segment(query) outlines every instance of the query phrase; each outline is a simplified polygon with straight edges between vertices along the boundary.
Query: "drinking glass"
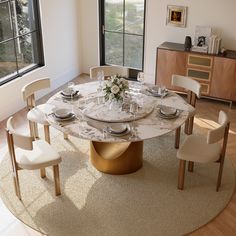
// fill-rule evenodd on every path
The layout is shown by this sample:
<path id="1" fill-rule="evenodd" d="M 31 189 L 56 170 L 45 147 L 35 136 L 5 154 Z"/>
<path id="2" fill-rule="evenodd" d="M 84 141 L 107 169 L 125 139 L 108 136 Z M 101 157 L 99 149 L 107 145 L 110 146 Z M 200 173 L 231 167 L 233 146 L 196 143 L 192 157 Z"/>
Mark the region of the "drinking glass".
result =
<path id="1" fill-rule="evenodd" d="M 104 73 L 101 69 L 101 71 L 98 71 L 97 74 L 97 79 L 99 82 L 99 87 L 102 88 L 102 84 L 104 80 Z"/>
<path id="2" fill-rule="evenodd" d="M 144 81 L 144 73 L 142 72 L 138 72 L 137 77 L 137 81 L 139 81 L 141 85 L 141 91 L 143 89 Z"/>
<path id="3" fill-rule="evenodd" d="M 160 102 L 161 108 L 163 105 L 163 99 L 165 95 L 166 87 L 164 85 L 160 85 L 159 89 L 157 90 L 159 90 L 158 93 L 159 93 L 161 98 Z"/>
<path id="4" fill-rule="evenodd" d="M 68 85 L 68 90 L 70 94 L 71 98 L 70 96 L 71 100 L 71 109 L 72 113 L 74 113 L 73 102 L 73 98 L 75 90 L 75 86 L 74 88 L 75 84 L 74 82 L 69 82 Z"/>

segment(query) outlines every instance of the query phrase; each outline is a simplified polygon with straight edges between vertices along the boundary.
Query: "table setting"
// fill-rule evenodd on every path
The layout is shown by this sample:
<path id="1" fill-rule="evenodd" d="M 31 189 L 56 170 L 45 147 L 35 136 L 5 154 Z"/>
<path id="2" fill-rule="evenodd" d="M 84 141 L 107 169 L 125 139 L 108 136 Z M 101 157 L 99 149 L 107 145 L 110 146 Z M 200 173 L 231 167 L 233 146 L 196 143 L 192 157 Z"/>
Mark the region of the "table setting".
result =
<path id="1" fill-rule="evenodd" d="M 128 81 L 118 76 L 113 76 L 107 80 L 103 80 L 101 74 L 97 82 L 91 82 L 83 84 L 79 84 L 69 83 L 67 87 L 50 98 L 47 103 L 54 107 L 50 113 L 46 114 L 48 122 L 54 127 L 76 137 L 90 140 L 106 142 L 120 142 L 129 141 L 134 142 L 162 135 L 169 132 L 185 122 L 188 116 L 189 111 L 192 109 L 183 99 L 174 93 L 156 85 L 145 84 L 141 78 L 141 82 Z"/>

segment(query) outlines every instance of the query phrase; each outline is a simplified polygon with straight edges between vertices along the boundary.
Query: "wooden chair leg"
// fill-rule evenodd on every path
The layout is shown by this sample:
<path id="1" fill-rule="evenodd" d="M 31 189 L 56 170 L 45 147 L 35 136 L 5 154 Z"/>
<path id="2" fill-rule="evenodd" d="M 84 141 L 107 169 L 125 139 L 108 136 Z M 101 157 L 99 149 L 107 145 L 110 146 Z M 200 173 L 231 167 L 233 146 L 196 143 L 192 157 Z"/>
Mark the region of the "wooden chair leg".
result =
<path id="1" fill-rule="evenodd" d="M 64 133 L 63 132 L 64 139 L 67 140 L 68 140 L 68 134 Z"/>
<path id="2" fill-rule="evenodd" d="M 19 199 L 20 201 L 21 199 L 21 195 L 20 190 L 19 179 L 17 171 L 16 170 L 16 174 L 15 172 L 13 178 L 15 190 L 16 195 Z"/>
<path id="3" fill-rule="evenodd" d="M 39 138 L 38 129 L 37 123 L 33 122 L 34 131 L 34 135 L 35 139 L 38 139 Z"/>
<path id="4" fill-rule="evenodd" d="M 185 171 L 186 161 L 184 160 L 180 160 L 179 163 L 179 168 L 178 183 L 178 189 L 183 190 L 184 188 L 184 183 Z"/>
<path id="5" fill-rule="evenodd" d="M 188 170 L 189 172 L 193 172 L 194 166 L 194 162 L 190 161 L 188 163 Z"/>
<path id="6" fill-rule="evenodd" d="M 44 125 L 44 128 L 45 140 L 46 141 L 50 144 L 50 136 L 49 125 Z"/>
<path id="7" fill-rule="evenodd" d="M 55 194 L 56 196 L 61 195 L 60 185 L 59 172 L 59 165 L 54 165 L 53 168 L 54 179 L 55 185 Z"/>
<path id="8" fill-rule="evenodd" d="M 216 190 L 218 192 L 221 185 L 222 176 L 224 163 L 224 159 L 222 157 L 222 161 L 221 159 L 219 170 L 217 183 Z"/>
<path id="9" fill-rule="evenodd" d="M 193 130 L 194 118 L 195 117 L 190 117 L 192 118 L 189 118 L 188 133 L 188 135 L 192 134 Z"/>
<path id="10" fill-rule="evenodd" d="M 185 122 L 185 126 L 184 130 L 185 134 L 188 134 L 189 124 L 189 120 L 188 118 Z"/>
<path id="11" fill-rule="evenodd" d="M 179 148 L 180 138 L 181 126 L 177 128 L 175 134 L 175 148 L 178 149 Z"/>
<path id="12" fill-rule="evenodd" d="M 40 174 L 41 178 L 45 178 L 46 176 L 46 172 L 45 168 L 41 168 L 40 170 Z"/>
<path id="13" fill-rule="evenodd" d="M 29 122 L 30 136 L 35 138 L 34 130 L 34 126 L 33 122 L 29 121 Z"/>

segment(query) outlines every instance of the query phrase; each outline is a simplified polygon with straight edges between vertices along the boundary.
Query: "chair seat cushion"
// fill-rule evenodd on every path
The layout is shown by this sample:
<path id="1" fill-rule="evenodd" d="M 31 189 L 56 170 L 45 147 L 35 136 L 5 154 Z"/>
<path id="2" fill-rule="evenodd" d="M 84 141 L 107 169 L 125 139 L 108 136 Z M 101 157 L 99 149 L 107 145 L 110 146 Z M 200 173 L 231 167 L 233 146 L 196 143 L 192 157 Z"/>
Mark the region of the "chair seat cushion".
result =
<path id="1" fill-rule="evenodd" d="M 45 114 L 47 114 L 51 113 L 54 107 L 53 105 L 45 104 L 41 104 L 31 109 L 27 114 L 27 119 L 33 122 L 35 122 L 44 125 L 49 125 L 49 123 L 47 122 Z"/>
<path id="2" fill-rule="evenodd" d="M 218 143 L 211 144 L 207 144 L 206 139 L 205 137 L 198 135 L 189 135 L 179 149 L 177 153 L 177 158 L 179 159 L 196 162 L 203 163 L 212 162 L 216 161 L 220 158 L 221 148 L 220 144 Z"/>
<path id="3" fill-rule="evenodd" d="M 38 140 L 33 142 L 33 150 L 25 150 L 18 148 L 16 150 L 16 160 L 19 166 L 23 169 L 30 169 L 28 170 L 38 169 L 49 166 L 54 165 L 55 165 L 61 162 L 61 158 L 57 152 L 52 148 L 50 144 L 43 140 Z"/>

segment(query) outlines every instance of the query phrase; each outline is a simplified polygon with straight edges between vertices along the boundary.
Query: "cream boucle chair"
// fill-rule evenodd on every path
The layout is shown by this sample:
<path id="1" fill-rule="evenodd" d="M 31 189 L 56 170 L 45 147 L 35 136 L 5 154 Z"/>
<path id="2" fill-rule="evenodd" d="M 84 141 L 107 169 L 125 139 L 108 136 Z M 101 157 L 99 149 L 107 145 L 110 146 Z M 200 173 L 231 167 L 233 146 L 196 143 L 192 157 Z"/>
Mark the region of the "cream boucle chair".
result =
<path id="1" fill-rule="evenodd" d="M 194 119 L 195 111 L 196 99 L 199 98 L 200 98 L 200 93 L 201 87 L 200 83 L 196 81 L 189 77 L 177 75 L 172 75 L 172 86 L 180 87 L 185 89 L 186 91 L 187 89 L 187 102 L 194 108 L 191 113 L 190 111 L 189 117 L 185 123 L 185 133 L 188 134 L 192 134 Z M 181 125 L 180 127 L 176 129 L 175 148 L 179 148 Z"/>
<path id="2" fill-rule="evenodd" d="M 47 104 L 41 104 L 36 106 L 35 101 L 35 92 L 43 89 L 50 88 L 50 79 L 48 78 L 44 78 L 42 79 L 38 79 L 30 83 L 25 85 L 22 89 L 22 95 L 24 100 L 26 101 L 28 110 L 29 110 L 27 114 L 27 119 L 29 120 L 30 134 L 33 138 L 38 138 L 38 129 L 37 124 L 42 124 L 44 127 L 45 136 L 45 140 L 49 143 L 50 143 L 50 138 L 49 127 L 50 125 L 46 119 L 46 118 L 45 114 L 49 112 L 48 111 L 52 110 L 51 106 Z M 64 138 L 67 139 L 69 135 L 65 134 L 64 133 Z"/>
<path id="3" fill-rule="evenodd" d="M 112 76 L 113 75 L 118 75 L 127 78 L 129 75 L 129 69 L 127 67 L 117 66 L 96 66 L 98 67 L 94 67 L 90 68 L 90 78 L 96 78 L 98 71 L 103 71 L 104 73 L 104 77 Z"/>
<path id="4" fill-rule="evenodd" d="M 18 171 L 25 169 L 29 170 L 42 169 L 49 166 L 53 166 L 54 179 L 55 183 L 55 194 L 56 196 L 61 194 L 60 188 L 59 171 L 59 163 L 61 162 L 61 158 L 57 152 L 53 149 L 49 143 L 43 140 L 36 140 L 35 142 L 33 137 L 27 136 L 22 135 L 16 132 L 12 124 L 12 117 L 10 117 L 7 122 L 7 126 L 6 129 L 8 146 L 9 152 L 11 159 L 13 171 L 13 177 L 15 189 L 17 197 L 21 200 L 20 186 L 19 183 Z"/>
<path id="5" fill-rule="evenodd" d="M 197 162 L 201 163 L 218 162 L 220 164 L 216 189 L 217 192 L 221 184 L 221 181 L 225 156 L 226 149 L 228 137 L 230 123 L 227 116 L 225 112 L 221 111 L 219 113 L 218 124 L 219 122 L 220 126 L 212 130 L 208 131 L 207 138 L 203 137 L 199 135 L 189 135 L 181 146 L 177 153 L 177 157 L 180 161 L 179 163 L 179 167 L 178 188 L 183 190 L 184 186 L 184 181 L 185 169 L 186 161 Z M 217 143 L 223 139 L 223 144 Z"/>

